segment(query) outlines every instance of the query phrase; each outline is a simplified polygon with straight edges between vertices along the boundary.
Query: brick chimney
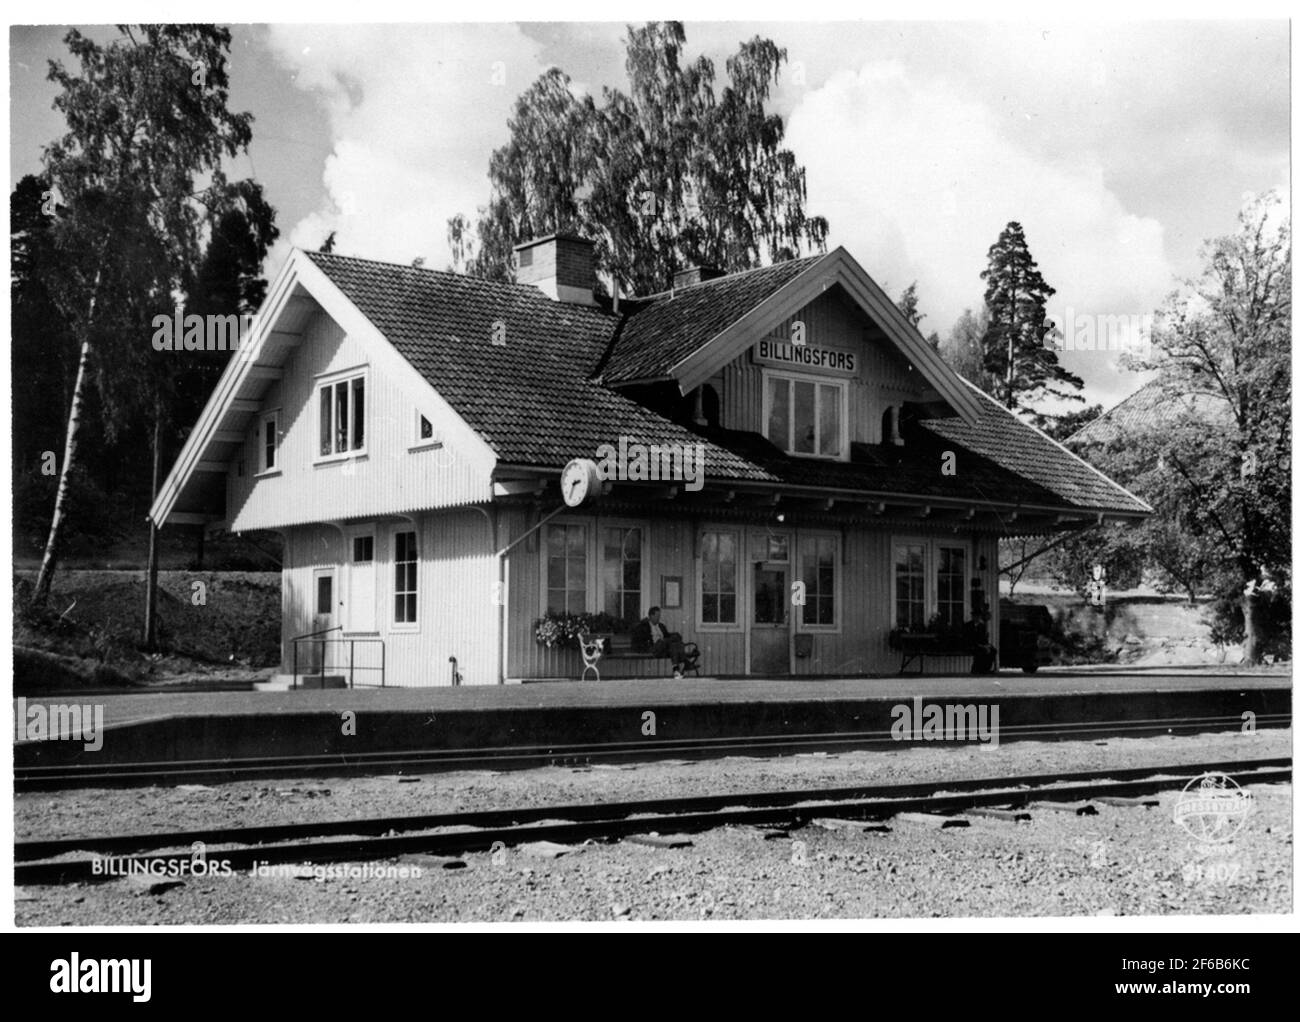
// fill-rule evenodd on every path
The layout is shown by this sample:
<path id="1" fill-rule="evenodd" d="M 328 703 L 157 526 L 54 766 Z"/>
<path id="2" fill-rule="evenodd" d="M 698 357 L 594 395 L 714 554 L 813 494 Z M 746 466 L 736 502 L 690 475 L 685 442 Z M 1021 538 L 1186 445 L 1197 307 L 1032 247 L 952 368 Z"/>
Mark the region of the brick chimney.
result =
<path id="1" fill-rule="evenodd" d="M 673 288 L 680 288 L 726 276 L 726 271 L 716 266 L 701 265 L 689 267 L 674 273 Z"/>
<path id="2" fill-rule="evenodd" d="M 515 246 L 516 282 L 534 285 L 555 301 L 595 306 L 594 290 L 595 280 L 594 257 L 594 243 L 574 235 L 554 234 Z"/>

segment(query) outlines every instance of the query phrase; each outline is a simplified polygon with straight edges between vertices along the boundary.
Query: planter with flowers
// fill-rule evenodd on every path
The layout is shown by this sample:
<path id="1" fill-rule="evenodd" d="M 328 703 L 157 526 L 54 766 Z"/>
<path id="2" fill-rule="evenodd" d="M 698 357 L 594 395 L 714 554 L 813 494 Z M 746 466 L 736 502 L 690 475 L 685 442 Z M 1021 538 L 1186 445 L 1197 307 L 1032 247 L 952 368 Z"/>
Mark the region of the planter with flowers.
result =
<path id="1" fill-rule="evenodd" d="M 535 622 L 535 635 L 537 643 L 548 648 L 579 649 L 579 635 L 586 634 L 622 633 L 629 630 L 631 625 L 626 621 L 603 612 L 597 613 L 549 612 Z"/>

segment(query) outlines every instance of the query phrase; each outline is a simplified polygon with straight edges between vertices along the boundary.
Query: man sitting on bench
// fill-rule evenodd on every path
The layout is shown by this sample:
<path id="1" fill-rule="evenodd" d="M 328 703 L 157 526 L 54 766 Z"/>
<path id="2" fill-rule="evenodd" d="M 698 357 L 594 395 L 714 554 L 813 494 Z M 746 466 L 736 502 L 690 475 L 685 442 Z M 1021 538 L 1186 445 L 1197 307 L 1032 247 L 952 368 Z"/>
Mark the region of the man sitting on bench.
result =
<path id="1" fill-rule="evenodd" d="M 656 606 L 650 609 L 648 616 L 635 626 L 631 634 L 633 651 L 671 659 L 674 679 L 682 678 L 684 670 L 692 667 L 687 649 L 679 633 L 669 631 L 660 621 L 660 608 Z"/>

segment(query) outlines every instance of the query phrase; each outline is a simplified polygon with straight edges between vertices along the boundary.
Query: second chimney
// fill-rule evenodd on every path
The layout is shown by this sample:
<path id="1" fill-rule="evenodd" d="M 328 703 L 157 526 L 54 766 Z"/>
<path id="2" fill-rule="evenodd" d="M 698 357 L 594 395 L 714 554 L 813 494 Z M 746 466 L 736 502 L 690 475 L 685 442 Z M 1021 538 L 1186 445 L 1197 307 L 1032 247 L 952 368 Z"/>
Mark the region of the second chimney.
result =
<path id="1" fill-rule="evenodd" d="M 594 242 L 574 235 L 554 234 L 515 246 L 516 282 L 535 286 L 556 301 L 595 306 Z"/>
<path id="2" fill-rule="evenodd" d="M 678 271 L 674 274 L 673 284 L 674 288 L 680 288 L 726 276 L 726 271 L 716 266 L 702 265 L 689 267 Z"/>

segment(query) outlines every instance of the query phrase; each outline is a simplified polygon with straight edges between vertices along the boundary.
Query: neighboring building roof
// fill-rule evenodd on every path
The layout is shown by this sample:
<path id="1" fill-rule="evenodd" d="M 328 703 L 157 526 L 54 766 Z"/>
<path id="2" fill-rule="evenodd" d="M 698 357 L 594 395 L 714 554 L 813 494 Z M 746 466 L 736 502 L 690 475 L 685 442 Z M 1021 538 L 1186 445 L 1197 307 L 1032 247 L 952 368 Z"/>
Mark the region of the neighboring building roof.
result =
<path id="1" fill-rule="evenodd" d="M 307 253 L 313 262 L 484 439 L 504 464 L 556 468 L 622 436 L 644 443 L 703 443 L 707 479 L 766 483 L 1142 514 L 1149 507 L 963 380 L 975 396 L 980 418 L 972 424 L 957 417 L 923 421 L 916 443 L 905 447 L 856 445 L 856 459 L 848 463 L 818 461 L 787 456 L 756 434 L 692 428 L 674 422 L 605 385 L 614 371 L 626 379 L 657 376 L 823 257 L 812 257 L 690 286 L 636 305 L 619 333 L 620 318 L 606 309 L 556 302 L 532 287 L 335 255 Z M 938 453 L 955 445 L 960 450 L 955 477 L 938 472 Z M 505 345 L 492 344 L 494 325 L 505 325 Z"/>
<path id="2" fill-rule="evenodd" d="M 1071 435 L 1066 442 L 1073 447 L 1107 443 L 1163 427 L 1178 419 L 1187 418 L 1219 424 L 1230 422 L 1230 410 L 1224 396 L 1202 391 L 1189 391 L 1171 387 L 1167 380 L 1158 379 L 1146 385 Z"/>

